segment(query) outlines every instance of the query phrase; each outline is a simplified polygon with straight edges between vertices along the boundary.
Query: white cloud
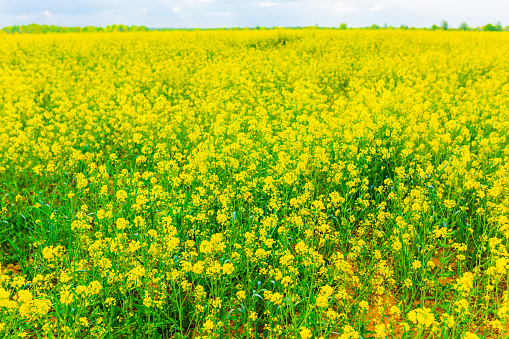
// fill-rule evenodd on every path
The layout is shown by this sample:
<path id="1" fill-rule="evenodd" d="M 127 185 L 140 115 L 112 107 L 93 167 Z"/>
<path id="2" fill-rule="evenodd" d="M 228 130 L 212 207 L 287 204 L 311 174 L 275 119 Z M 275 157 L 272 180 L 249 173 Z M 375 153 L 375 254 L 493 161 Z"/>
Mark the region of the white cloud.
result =
<path id="1" fill-rule="evenodd" d="M 50 11 L 46 10 L 42 12 L 43 15 L 47 17 L 51 16 L 52 14 Z"/>
<path id="2" fill-rule="evenodd" d="M 372 11 L 379 11 L 385 9 L 385 6 L 383 4 L 379 4 L 377 5 L 376 5 L 370 8 L 369 10 Z"/>
<path id="3" fill-rule="evenodd" d="M 259 2 L 259 7 L 272 7 L 276 5 L 276 3 L 270 2 L 261 2 L 260 4 Z"/>
<path id="4" fill-rule="evenodd" d="M 181 7 L 177 5 L 178 6 L 174 6 L 173 9 L 174 12 L 180 12 L 181 11 Z"/>
<path id="5" fill-rule="evenodd" d="M 213 0 L 186 0 L 186 3 L 189 4 L 194 5 L 192 4 L 199 3 L 212 3 L 215 1 Z"/>

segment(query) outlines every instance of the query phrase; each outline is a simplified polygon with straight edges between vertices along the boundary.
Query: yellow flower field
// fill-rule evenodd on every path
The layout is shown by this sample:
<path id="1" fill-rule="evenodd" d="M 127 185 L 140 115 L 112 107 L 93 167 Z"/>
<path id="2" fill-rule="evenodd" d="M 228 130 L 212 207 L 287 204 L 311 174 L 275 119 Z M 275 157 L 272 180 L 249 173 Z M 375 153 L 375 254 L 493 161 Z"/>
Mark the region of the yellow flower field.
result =
<path id="1" fill-rule="evenodd" d="M 55 34 L 3 34 L 0 46 L 0 336 L 10 338 L 509 338 L 508 249 L 509 219 L 509 35 L 503 33 L 406 30 L 341 30 L 297 29 Z"/>

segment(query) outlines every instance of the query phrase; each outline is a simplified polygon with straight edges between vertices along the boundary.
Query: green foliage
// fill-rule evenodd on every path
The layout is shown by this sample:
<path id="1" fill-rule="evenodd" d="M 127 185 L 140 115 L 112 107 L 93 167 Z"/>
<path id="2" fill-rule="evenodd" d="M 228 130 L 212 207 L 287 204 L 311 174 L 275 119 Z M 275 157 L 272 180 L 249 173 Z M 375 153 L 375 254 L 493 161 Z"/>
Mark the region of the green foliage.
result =
<path id="1" fill-rule="evenodd" d="M 504 30 L 502 28 L 501 22 L 498 22 L 497 25 L 492 25 L 494 24 L 489 23 L 481 28 L 483 29 L 481 30 L 486 31 L 500 31 Z"/>
<path id="2" fill-rule="evenodd" d="M 115 24 L 104 27 L 87 26 L 81 27 L 78 26 L 74 27 L 59 26 L 51 25 L 30 24 L 17 26 L 19 25 L 8 26 L 0 29 L 0 34 L 5 33 L 13 34 L 14 33 L 33 33 L 37 34 L 44 33 L 68 33 L 85 32 L 89 33 L 94 32 L 140 32 L 156 30 L 157 31 L 162 31 L 183 30 L 192 31 L 196 29 L 154 28 L 148 28 L 144 26 L 127 26 L 120 24 Z M 491 31 L 505 31 L 509 30 L 509 26 L 503 28 L 499 21 L 497 25 L 489 24 L 474 30 Z M 448 30 L 450 29 L 447 21 L 443 20 L 439 26 L 435 24 L 431 27 L 431 31 L 438 30 Z M 386 24 L 382 27 L 376 24 L 366 27 L 368 29 L 395 28 Z M 465 21 L 458 28 L 458 30 L 468 31 L 472 30 Z M 244 28 L 238 27 L 236 28 L 228 28 L 210 29 L 213 30 L 227 30 L 231 29 L 236 30 L 241 30 Z M 401 25 L 399 29 L 420 29 L 406 25 Z M 348 28 L 346 23 L 341 23 L 338 29 L 345 30 Z M 266 30 L 266 27 L 256 26 L 254 30 Z M 292 29 L 301 29 L 301 27 L 285 27 Z M 315 24 L 314 28 L 324 28 Z M 429 28 L 424 28 L 422 29 L 426 30 Z M 271 29 L 278 29 L 275 27 Z"/>
<path id="3" fill-rule="evenodd" d="M 28 24 L 30 25 L 25 25 L 17 26 L 15 25 L 2 28 L 1 31 L 9 33 L 60 33 L 83 32 L 115 32 L 113 31 L 128 32 L 130 31 L 135 32 L 148 31 L 148 28 L 144 26 L 131 26 L 117 25 L 107 26 L 106 28 L 90 26 L 80 27 L 78 26 L 74 27 L 70 27 L 50 25 Z"/>
<path id="4" fill-rule="evenodd" d="M 471 30 L 467 23 L 465 22 L 463 22 L 459 27 L 458 29 L 460 30 L 467 31 Z"/>
<path id="5" fill-rule="evenodd" d="M 483 29 L 481 30 L 486 31 L 496 31 L 496 27 L 490 23 L 489 23 L 481 28 Z"/>

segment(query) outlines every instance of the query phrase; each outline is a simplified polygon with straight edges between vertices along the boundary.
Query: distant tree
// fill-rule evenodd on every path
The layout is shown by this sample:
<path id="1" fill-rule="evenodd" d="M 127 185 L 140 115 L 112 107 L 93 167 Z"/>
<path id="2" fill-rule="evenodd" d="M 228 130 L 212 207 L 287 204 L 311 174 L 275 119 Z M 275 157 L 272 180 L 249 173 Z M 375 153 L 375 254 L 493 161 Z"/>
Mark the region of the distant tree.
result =
<path id="1" fill-rule="evenodd" d="M 500 21 L 498 21 L 496 26 L 496 30 L 498 31 L 502 31 L 502 25 Z"/>
<path id="2" fill-rule="evenodd" d="M 458 29 L 461 30 L 465 31 L 469 31 L 470 29 L 470 28 L 466 22 L 462 22 L 464 23 L 461 23 Z"/>
<path id="3" fill-rule="evenodd" d="M 486 31 L 495 31 L 497 30 L 496 26 L 495 26 L 490 23 L 489 23 L 481 28 L 483 29 L 481 30 Z"/>
<path id="4" fill-rule="evenodd" d="M 399 27 L 402 29 L 408 29 L 408 25 L 404 25 L 404 24 Z"/>
<path id="5" fill-rule="evenodd" d="M 441 23 L 441 26 L 443 30 L 447 30 L 448 29 L 448 25 L 447 21 L 443 20 Z"/>
<path id="6" fill-rule="evenodd" d="M 341 30 L 347 29 L 347 24 L 346 23 L 342 23 L 339 27 L 339 29 L 343 29 Z"/>
<path id="7" fill-rule="evenodd" d="M 374 24 L 369 28 L 372 29 L 380 29 L 380 26 L 379 26 L 375 24 Z"/>
<path id="8" fill-rule="evenodd" d="M 431 29 L 432 31 L 437 30 L 440 28 L 435 24 L 431 27 Z"/>

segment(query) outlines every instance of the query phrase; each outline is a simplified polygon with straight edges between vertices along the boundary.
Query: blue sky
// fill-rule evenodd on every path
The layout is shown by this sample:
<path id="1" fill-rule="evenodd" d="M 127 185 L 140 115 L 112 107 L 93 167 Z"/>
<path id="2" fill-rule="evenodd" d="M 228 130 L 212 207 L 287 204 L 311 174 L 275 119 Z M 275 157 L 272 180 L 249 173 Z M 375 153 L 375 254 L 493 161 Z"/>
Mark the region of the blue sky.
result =
<path id="1" fill-rule="evenodd" d="M 472 28 L 501 21 L 503 26 L 509 25 L 509 0 L 308 0 L 89 0 L 85 1 L 79 0 L 0 0 L 0 27 L 33 23 L 67 26 L 104 26 L 113 24 L 136 25 L 144 25 L 148 27 L 160 27 L 183 28 L 196 27 L 200 28 L 274 26 L 307 26 L 316 25 L 330 27 L 336 27 L 345 22 L 350 27 L 365 27 L 373 24 L 399 26 L 403 24 L 418 27 L 429 27 L 446 19 L 451 27 L 457 27 L 465 20 Z"/>

